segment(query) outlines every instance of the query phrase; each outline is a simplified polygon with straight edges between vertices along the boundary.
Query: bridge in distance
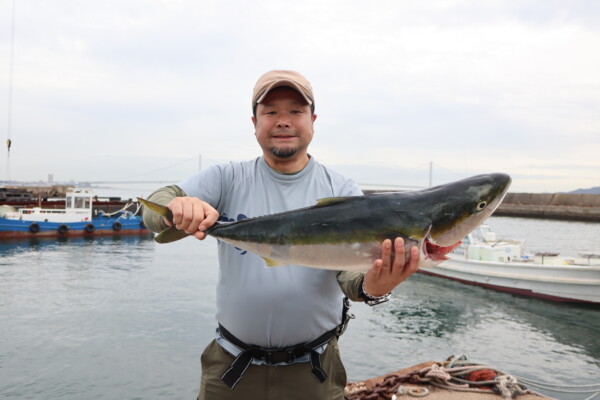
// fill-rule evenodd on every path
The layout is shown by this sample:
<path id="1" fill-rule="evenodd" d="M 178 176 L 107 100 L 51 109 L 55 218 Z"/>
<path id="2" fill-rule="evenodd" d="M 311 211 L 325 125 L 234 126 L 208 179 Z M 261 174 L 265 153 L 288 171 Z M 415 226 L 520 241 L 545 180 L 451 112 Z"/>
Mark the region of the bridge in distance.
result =
<path id="1" fill-rule="evenodd" d="M 358 183 L 362 190 L 367 192 L 388 191 L 404 191 L 424 189 L 424 186 L 404 185 L 381 184 L 371 183 Z M 160 180 L 125 180 L 121 181 L 113 180 L 90 181 L 86 182 L 92 185 L 129 184 L 173 184 L 181 181 L 181 179 L 167 180 L 164 179 Z"/>

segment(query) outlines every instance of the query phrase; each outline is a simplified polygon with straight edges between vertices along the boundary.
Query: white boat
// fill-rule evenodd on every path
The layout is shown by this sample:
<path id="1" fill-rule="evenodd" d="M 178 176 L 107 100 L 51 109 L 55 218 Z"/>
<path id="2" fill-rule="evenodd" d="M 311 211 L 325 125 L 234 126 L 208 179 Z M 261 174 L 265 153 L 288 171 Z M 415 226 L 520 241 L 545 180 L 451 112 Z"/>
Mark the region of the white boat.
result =
<path id="1" fill-rule="evenodd" d="M 121 209 L 111 213 L 93 208 L 94 194 L 90 189 L 72 189 L 66 192 L 65 207 L 62 209 L 44 209 L 39 207 L 15 209 L 11 207 L 0 208 L 0 240 L 40 237 L 67 236 L 89 236 L 108 235 L 145 234 L 150 233 L 143 224 L 142 218 L 139 211 L 140 204 L 128 203 Z M 128 210 L 137 204 L 137 209 L 133 212 Z"/>
<path id="2" fill-rule="evenodd" d="M 420 273 L 441 277 L 497 290 L 562 302 L 574 302 L 600 304 L 600 253 L 591 252 L 574 257 L 563 257 L 555 253 L 547 253 L 527 254 L 524 242 L 506 241 L 497 240 L 495 233 L 487 225 L 483 225 L 467 236 L 461 245 L 448 255 L 448 259 L 437 266 L 419 270 Z"/>

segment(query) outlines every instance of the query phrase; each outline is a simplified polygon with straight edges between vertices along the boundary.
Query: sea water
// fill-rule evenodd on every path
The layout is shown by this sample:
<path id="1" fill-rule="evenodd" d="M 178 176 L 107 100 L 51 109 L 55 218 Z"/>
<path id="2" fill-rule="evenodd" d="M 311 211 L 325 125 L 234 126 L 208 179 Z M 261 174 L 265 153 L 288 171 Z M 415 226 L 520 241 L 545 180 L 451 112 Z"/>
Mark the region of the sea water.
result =
<path id="1" fill-rule="evenodd" d="M 218 269 L 215 239 L 200 241 L 190 238 L 166 245 L 156 244 L 149 235 L 140 236 L 34 240 L 14 242 L 0 242 L 0 398 L 29 399 L 195 399 L 199 383 L 199 357 L 204 347 L 214 336 L 215 291 Z M 441 361 L 452 355 L 466 355 L 471 361 L 489 365 L 512 374 L 555 384 L 578 385 L 600 383 L 600 308 L 560 304 L 503 293 L 433 277 L 415 275 L 395 289 L 392 301 L 372 308 L 355 302 L 351 310 L 356 316 L 339 342 L 349 380 L 360 380 L 384 374 L 429 360 Z M 600 250 L 600 224 L 491 217 L 489 221 L 498 236 L 522 239 L 535 250 L 570 252 Z M 585 395 L 570 395 L 544 392 L 558 399 L 584 399 Z"/>

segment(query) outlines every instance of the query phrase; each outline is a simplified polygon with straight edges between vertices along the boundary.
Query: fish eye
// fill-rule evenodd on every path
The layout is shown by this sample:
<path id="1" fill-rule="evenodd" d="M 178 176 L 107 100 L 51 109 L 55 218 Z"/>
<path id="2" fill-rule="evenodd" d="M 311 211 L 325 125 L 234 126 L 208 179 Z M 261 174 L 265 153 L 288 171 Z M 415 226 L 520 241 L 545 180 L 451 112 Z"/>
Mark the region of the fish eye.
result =
<path id="1" fill-rule="evenodd" d="M 482 201 L 477 204 L 476 209 L 477 211 L 481 211 L 485 209 L 487 205 L 487 203 L 486 201 Z"/>

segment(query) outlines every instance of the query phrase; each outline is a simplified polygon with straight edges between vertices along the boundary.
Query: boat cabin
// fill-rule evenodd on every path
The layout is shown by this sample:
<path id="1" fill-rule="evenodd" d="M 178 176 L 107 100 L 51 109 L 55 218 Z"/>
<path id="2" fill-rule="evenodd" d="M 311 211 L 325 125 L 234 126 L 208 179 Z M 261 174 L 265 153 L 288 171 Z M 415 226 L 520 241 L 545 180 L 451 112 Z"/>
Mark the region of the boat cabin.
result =
<path id="1" fill-rule="evenodd" d="M 30 208 L 24 208 L 20 209 L 16 212 L 8 212 L 3 216 L 8 219 L 17 219 L 30 221 L 59 222 L 83 222 L 92 220 L 92 206 L 94 194 L 90 189 L 80 188 L 68 189 L 66 194 L 65 209 L 43 209 L 38 207 Z"/>

